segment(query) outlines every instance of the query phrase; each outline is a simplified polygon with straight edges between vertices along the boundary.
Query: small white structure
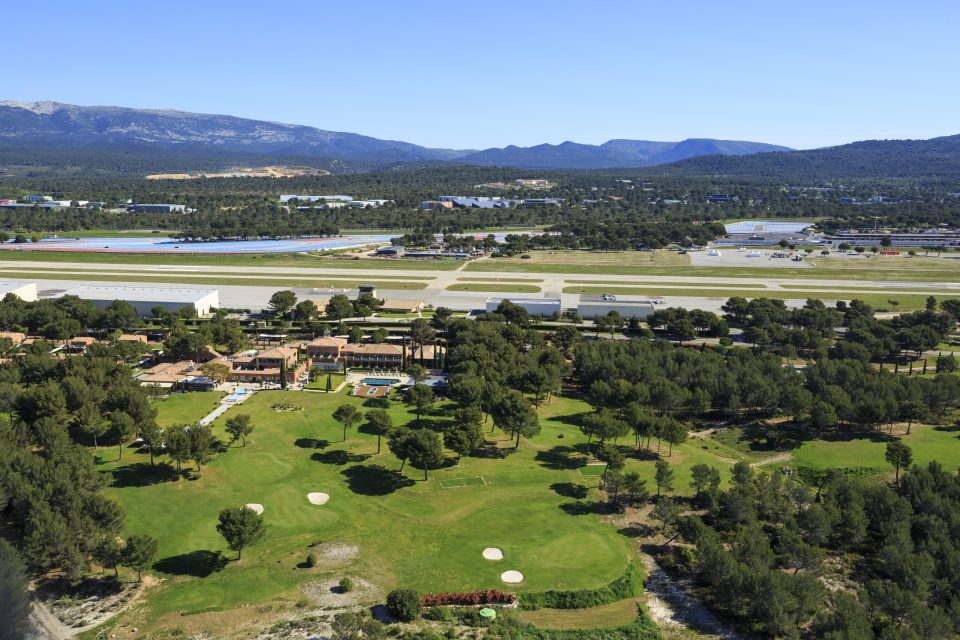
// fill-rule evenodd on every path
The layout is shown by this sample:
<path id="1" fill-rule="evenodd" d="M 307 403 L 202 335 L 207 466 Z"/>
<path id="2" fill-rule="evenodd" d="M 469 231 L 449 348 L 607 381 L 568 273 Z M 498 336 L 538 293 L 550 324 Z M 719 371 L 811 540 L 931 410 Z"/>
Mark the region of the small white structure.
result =
<path id="1" fill-rule="evenodd" d="M 353 196 L 345 195 L 307 195 L 286 194 L 278 196 L 281 203 L 286 203 L 292 200 L 296 200 L 302 202 L 338 202 L 347 203 L 354 200 Z"/>
<path id="2" fill-rule="evenodd" d="M 219 291 L 215 289 L 103 286 L 82 285 L 66 291 L 60 296 L 71 295 L 92 302 L 99 308 L 105 308 L 114 301 L 121 300 L 128 302 L 142 315 L 149 315 L 152 309 L 159 306 L 172 311 L 178 311 L 184 307 L 192 307 L 199 317 L 208 314 L 214 309 L 219 307 Z"/>
<path id="3" fill-rule="evenodd" d="M 38 299 L 37 286 L 35 282 L 19 282 L 5 281 L 0 283 L 0 300 L 8 294 L 12 294 L 26 302 L 36 301 Z"/>
<path id="4" fill-rule="evenodd" d="M 501 302 L 508 300 L 514 304 L 525 309 L 530 315 L 548 317 L 561 312 L 561 300 L 558 298 L 534 298 L 512 297 L 492 297 L 487 299 L 485 309 L 486 313 L 494 313 Z"/>

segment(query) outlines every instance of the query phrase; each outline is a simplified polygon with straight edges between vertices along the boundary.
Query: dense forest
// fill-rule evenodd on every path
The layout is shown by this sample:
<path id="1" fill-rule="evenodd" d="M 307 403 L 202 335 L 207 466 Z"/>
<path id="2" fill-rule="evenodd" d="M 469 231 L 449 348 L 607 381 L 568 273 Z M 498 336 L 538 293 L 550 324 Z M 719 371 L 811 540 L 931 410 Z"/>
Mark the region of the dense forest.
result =
<path id="1" fill-rule="evenodd" d="M 0 209 L 0 227 L 11 231 L 64 233 L 94 229 L 153 229 L 180 231 L 185 238 L 327 235 L 353 229 L 414 230 L 435 233 L 537 225 L 577 238 L 575 246 L 598 247 L 611 240 L 622 241 L 626 233 L 634 246 L 642 236 L 674 239 L 674 230 L 654 233 L 639 233 L 637 226 L 659 223 L 699 224 L 731 219 L 814 218 L 825 231 L 851 227 L 923 228 L 943 224 L 960 227 L 960 187 L 935 181 L 899 180 L 816 182 L 809 187 L 761 178 L 646 176 L 638 170 L 574 172 L 517 170 L 455 166 L 432 163 L 373 172 L 297 178 L 218 178 L 150 181 L 138 178 L 106 178 L 85 174 L 81 177 L 0 177 L 0 197 L 19 198 L 36 192 L 62 199 L 107 202 L 106 210 L 76 208 L 50 210 L 38 208 Z M 480 195 L 519 199 L 542 197 L 562 198 L 563 205 L 524 205 L 501 208 L 421 209 L 420 203 L 441 195 Z M 292 211 L 278 202 L 280 193 L 346 194 L 359 199 L 379 198 L 392 201 L 379 208 L 307 208 Z M 192 212 L 184 214 L 126 213 L 127 201 L 185 204 Z M 512 187 L 517 177 L 545 178 L 555 185 L 546 190 Z M 694 239 L 714 237 L 716 230 L 704 228 L 683 234 Z M 728 203 L 709 202 L 713 193 L 730 196 Z M 878 204 L 859 204 L 880 195 L 890 201 Z"/>

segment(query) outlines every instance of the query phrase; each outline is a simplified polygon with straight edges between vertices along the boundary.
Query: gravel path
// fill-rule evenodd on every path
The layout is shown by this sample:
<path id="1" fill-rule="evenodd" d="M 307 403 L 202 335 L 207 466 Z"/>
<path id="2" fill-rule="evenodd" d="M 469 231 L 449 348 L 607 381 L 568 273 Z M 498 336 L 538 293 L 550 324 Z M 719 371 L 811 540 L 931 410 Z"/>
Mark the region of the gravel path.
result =
<path id="1" fill-rule="evenodd" d="M 643 553 L 642 558 L 647 574 L 645 586 L 647 594 L 647 607 L 651 617 L 660 627 L 683 627 L 697 633 L 703 638 L 722 640 L 743 640 L 743 636 L 718 619 L 694 596 L 689 591 L 689 584 L 666 573 L 649 554 Z"/>

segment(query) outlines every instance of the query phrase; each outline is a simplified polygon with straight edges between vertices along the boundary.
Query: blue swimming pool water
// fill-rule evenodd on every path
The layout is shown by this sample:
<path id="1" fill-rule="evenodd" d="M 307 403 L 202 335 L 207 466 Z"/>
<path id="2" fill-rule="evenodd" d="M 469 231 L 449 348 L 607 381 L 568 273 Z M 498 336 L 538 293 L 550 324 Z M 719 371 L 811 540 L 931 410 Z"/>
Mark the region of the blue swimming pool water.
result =
<path id="1" fill-rule="evenodd" d="M 401 381 L 399 379 L 391 378 L 363 378 L 363 384 L 370 386 L 388 386 L 399 383 Z"/>

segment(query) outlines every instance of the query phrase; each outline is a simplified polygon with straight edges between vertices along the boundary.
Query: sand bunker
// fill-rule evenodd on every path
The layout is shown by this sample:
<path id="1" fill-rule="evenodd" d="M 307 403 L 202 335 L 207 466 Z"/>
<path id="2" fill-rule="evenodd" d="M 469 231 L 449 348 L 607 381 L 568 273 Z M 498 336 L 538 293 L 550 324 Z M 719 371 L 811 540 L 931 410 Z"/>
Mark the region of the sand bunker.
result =
<path id="1" fill-rule="evenodd" d="M 321 492 L 313 492 L 307 494 L 307 498 L 310 503 L 314 505 L 322 505 L 328 502 L 329 498 L 330 498 L 329 494 Z"/>
<path id="2" fill-rule="evenodd" d="M 518 571 L 512 570 L 502 572 L 501 576 L 501 580 L 506 583 L 514 584 L 522 582 L 524 578 L 522 573 Z"/>
<path id="3" fill-rule="evenodd" d="M 250 509 L 259 515 L 262 515 L 264 511 L 263 505 L 258 503 L 249 503 L 244 506 L 249 509 Z"/>
<path id="4" fill-rule="evenodd" d="M 488 547 L 483 550 L 482 554 L 484 559 L 490 560 L 497 561 L 503 559 L 504 555 L 501 549 L 494 547 Z"/>

